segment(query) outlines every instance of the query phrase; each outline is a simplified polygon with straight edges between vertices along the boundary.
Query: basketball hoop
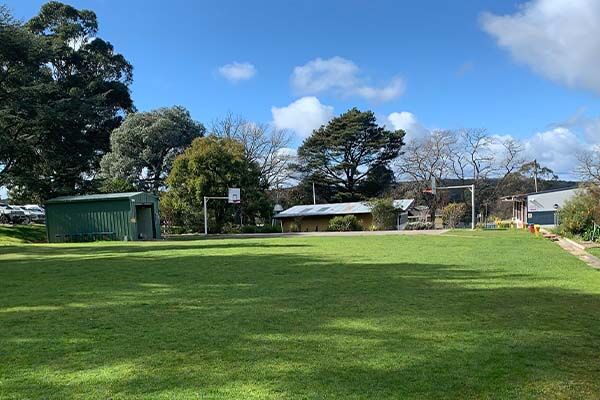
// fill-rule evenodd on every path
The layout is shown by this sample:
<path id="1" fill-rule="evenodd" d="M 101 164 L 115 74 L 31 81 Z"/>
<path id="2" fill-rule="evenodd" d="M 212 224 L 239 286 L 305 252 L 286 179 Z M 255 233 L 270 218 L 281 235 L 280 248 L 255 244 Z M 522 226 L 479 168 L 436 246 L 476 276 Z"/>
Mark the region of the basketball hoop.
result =
<path id="1" fill-rule="evenodd" d="M 229 188 L 228 191 L 228 202 L 231 204 L 240 204 L 241 202 L 240 193 L 240 189 L 238 188 Z"/>

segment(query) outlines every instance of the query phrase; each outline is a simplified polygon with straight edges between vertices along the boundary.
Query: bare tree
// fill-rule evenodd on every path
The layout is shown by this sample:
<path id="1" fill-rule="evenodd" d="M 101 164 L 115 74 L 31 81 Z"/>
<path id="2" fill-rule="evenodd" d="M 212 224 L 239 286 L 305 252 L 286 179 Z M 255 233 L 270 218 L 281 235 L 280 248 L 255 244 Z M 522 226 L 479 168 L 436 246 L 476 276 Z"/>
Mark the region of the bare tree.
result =
<path id="1" fill-rule="evenodd" d="M 600 185 L 600 151 L 585 151 L 577 155 L 578 161 L 579 163 L 576 170 L 582 179 L 593 184 Z"/>
<path id="2" fill-rule="evenodd" d="M 257 163 L 260 169 L 263 182 L 269 187 L 276 187 L 284 183 L 289 177 L 289 167 L 292 156 L 286 149 L 290 142 L 291 137 L 288 131 L 277 129 L 267 124 L 250 122 L 238 115 L 228 113 L 225 117 L 214 120 L 211 124 L 210 133 L 217 136 L 237 139 L 244 145 L 245 157 L 250 161 Z"/>
<path id="3" fill-rule="evenodd" d="M 493 139 L 484 128 L 476 128 L 474 129 L 462 129 L 459 133 L 464 149 L 465 157 L 470 166 L 473 181 L 487 178 L 489 174 L 494 173 L 495 161 L 493 152 L 491 148 L 493 143 Z"/>
<path id="4" fill-rule="evenodd" d="M 420 193 L 429 186 L 432 178 L 439 180 L 446 179 L 457 167 L 454 159 L 455 153 L 456 137 L 452 131 L 435 131 L 423 139 L 410 141 L 403 149 L 403 153 L 395 163 L 396 171 L 399 177 L 406 179 L 412 182 L 413 190 L 415 194 Z M 436 210 L 443 200 L 440 196 L 423 196 L 422 199 L 428 206 L 431 217 L 433 218 Z"/>

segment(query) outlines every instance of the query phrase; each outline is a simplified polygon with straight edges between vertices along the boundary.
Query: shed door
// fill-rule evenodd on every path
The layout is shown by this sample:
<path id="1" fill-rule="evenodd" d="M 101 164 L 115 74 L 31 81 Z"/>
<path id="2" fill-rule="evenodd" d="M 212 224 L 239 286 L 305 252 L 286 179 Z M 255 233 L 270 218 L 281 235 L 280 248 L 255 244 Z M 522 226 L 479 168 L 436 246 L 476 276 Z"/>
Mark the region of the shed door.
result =
<path id="1" fill-rule="evenodd" d="M 154 223 L 153 219 L 154 217 L 151 205 L 136 205 L 136 211 L 137 233 L 138 236 L 137 239 L 142 240 L 147 240 L 155 238 L 154 231 Z"/>

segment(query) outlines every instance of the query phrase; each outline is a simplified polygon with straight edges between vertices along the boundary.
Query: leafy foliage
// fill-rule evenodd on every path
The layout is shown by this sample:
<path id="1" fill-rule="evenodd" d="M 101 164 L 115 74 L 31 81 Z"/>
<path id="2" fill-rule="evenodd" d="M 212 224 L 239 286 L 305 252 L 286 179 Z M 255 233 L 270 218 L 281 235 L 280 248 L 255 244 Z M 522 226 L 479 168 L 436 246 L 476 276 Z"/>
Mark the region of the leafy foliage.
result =
<path id="1" fill-rule="evenodd" d="M 362 226 L 358 218 L 354 215 L 345 215 L 343 216 L 337 216 L 330 219 L 328 229 L 330 231 L 336 231 L 340 232 L 347 231 L 358 231 L 362 230 Z"/>
<path id="2" fill-rule="evenodd" d="M 212 232 L 220 232 L 224 222 L 253 221 L 257 217 L 267 218 L 271 208 L 260 182 L 260 170 L 255 163 L 248 162 L 244 155 L 244 146 L 237 140 L 212 136 L 195 139 L 183 153 L 175 159 L 171 172 L 166 180 L 169 190 L 161 197 L 161 208 L 167 224 L 184 225 L 191 230 L 200 231 L 203 226 L 203 217 L 202 213 L 204 196 L 226 196 L 229 187 L 240 187 L 242 201 L 240 205 L 230 205 L 223 201 L 209 201 L 210 219 L 209 226 Z"/>
<path id="3" fill-rule="evenodd" d="M 100 160 L 109 147 L 109 133 L 121 124 L 124 113 L 134 110 L 128 87 L 132 80 L 132 67 L 123 56 L 115 52 L 112 45 L 96 36 L 98 27 L 96 15 L 89 10 L 79 10 L 58 2 L 50 2 L 42 6 L 39 14 L 24 25 L 15 22 L 3 15 L 0 27 L 0 185 L 5 185 L 32 201 L 38 202 L 55 195 L 81 193 L 91 190 L 94 184 L 90 179 L 98 169 Z"/>
<path id="4" fill-rule="evenodd" d="M 355 108 L 331 120 L 327 125 L 315 130 L 311 136 L 304 141 L 298 152 L 299 159 L 297 169 L 306 176 L 308 180 L 317 182 L 322 186 L 328 186 L 334 193 L 335 199 L 343 201 L 360 199 L 366 197 L 360 188 L 370 180 L 376 182 L 386 170 L 392 160 L 397 157 L 404 143 L 405 132 L 401 130 L 391 131 L 377 125 L 374 113 L 370 111 L 362 112 Z M 373 177 L 376 173 L 378 178 Z"/>
<path id="5" fill-rule="evenodd" d="M 406 224 L 405 229 L 406 230 L 429 230 L 434 229 L 434 224 L 431 222 L 411 222 Z"/>
<path id="6" fill-rule="evenodd" d="M 386 198 L 384 199 L 376 199 L 371 201 L 370 204 L 374 227 L 378 230 L 387 230 L 395 228 L 397 221 L 397 211 L 393 205 L 393 200 L 390 198 Z"/>
<path id="7" fill-rule="evenodd" d="M 164 181 L 171 169 L 174 160 L 195 138 L 203 136 L 205 129 L 202 124 L 195 122 L 185 108 L 177 106 L 170 108 L 162 108 L 148 112 L 133 113 L 128 115 L 121 126 L 113 131 L 111 135 L 111 151 L 104 156 L 101 162 L 103 176 L 110 179 L 120 179 L 126 181 L 137 190 L 157 193 L 164 188 Z"/>
<path id="8" fill-rule="evenodd" d="M 467 209 L 466 205 L 463 203 L 451 203 L 442 208 L 441 214 L 445 225 L 450 228 L 455 228 L 465 214 Z"/>
<path id="9" fill-rule="evenodd" d="M 586 240 L 590 240 L 594 222 L 600 223 L 600 193 L 594 187 L 589 190 L 579 192 L 576 196 L 567 202 L 559 212 L 560 225 L 559 229 L 570 235 L 577 235 L 581 236 Z"/>

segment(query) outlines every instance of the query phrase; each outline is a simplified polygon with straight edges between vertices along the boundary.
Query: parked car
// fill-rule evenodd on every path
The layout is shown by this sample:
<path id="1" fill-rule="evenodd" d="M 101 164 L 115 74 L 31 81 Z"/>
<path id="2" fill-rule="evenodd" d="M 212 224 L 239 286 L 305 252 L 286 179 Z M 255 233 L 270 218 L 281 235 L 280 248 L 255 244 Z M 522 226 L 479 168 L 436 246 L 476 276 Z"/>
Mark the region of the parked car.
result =
<path id="1" fill-rule="evenodd" d="M 0 223 L 8 224 L 9 223 L 18 224 L 24 222 L 26 218 L 25 211 L 6 204 L 0 204 Z"/>
<path id="2" fill-rule="evenodd" d="M 37 205 L 23 205 L 21 206 L 11 206 L 14 208 L 18 208 L 25 212 L 25 216 L 24 223 L 39 223 L 41 224 L 45 223 L 45 212 L 43 208 Z"/>

